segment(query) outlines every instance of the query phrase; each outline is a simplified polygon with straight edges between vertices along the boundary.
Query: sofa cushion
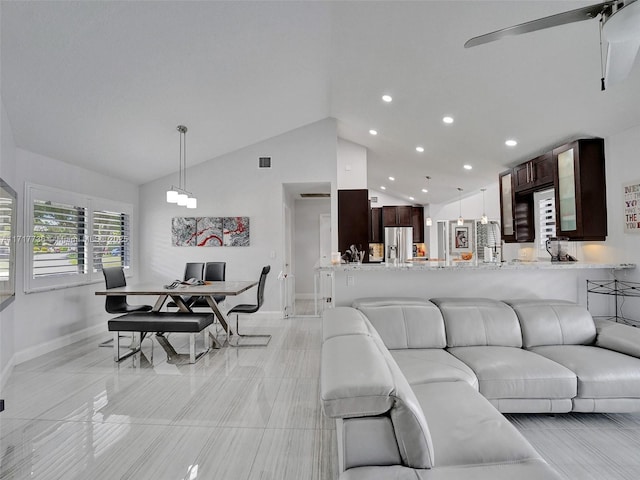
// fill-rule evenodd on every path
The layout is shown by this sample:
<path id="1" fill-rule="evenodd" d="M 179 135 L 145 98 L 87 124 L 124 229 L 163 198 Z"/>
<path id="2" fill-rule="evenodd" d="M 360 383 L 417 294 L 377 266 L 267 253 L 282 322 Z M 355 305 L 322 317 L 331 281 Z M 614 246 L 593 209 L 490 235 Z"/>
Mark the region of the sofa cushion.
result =
<path id="1" fill-rule="evenodd" d="M 465 364 L 457 358 L 446 351 L 442 349 L 408 349 L 404 350 L 392 350 L 390 353 L 396 361 L 399 367 L 411 385 L 425 383 L 443 381 L 463 381 L 478 389 L 478 381 L 473 371 Z"/>
<path id="2" fill-rule="evenodd" d="M 575 374 L 563 366 L 533 352 L 517 348 L 494 346 L 484 347 L 456 347 L 448 350 L 472 369 L 478 378 L 480 393 L 489 399 L 511 398 L 534 399 L 555 399 L 559 398 L 568 399 L 573 398 L 577 392 L 577 383 Z"/>
<path id="3" fill-rule="evenodd" d="M 582 344 L 587 345 L 594 343 L 596 336 L 596 328 L 592 317 L 585 307 L 568 301 L 560 300 L 536 299 L 519 299 L 515 300 L 505 300 L 515 311 L 520 322 L 523 336 L 523 344 L 525 348 L 544 345 Z"/>
<path id="4" fill-rule="evenodd" d="M 371 334 L 367 324 L 363 319 L 363 315 L 359 312 L 349 307 L 336 307 L 336 308 L 325 310 L 322 317 L 330 317 L 322 323 L 323 335 L 323 341 L 337 336 L 358 334 L 363 335 Z"/>
<path id="5" fill-rule="evenodd" d="M 447 342 L 447 347 L 460 347 L 465 346 L 488 345 L 514 347 L 522 347 L 522 342 L 520 325 L 514 311 L 505 303 L 495 300 L 479 298 L 435 298 L 430 300 L 439 307 L 444 317 Z"/>
<path id="6" fill-rule="evenodd" d="M 506 462 L 517 462 L 541 457 L 511 423 L 504 418 L 486 399 L 465 382 L 443 382 L 417 385 L 413 387 L 432 434 L 433 446 L 436 456 L 436 468 Z"/>
<path id="7" fill-rule="evenodd" d="M 632 326 L 601 319 L 596 320 L 597 333 L 596 346 L 612 350 L 629 355 L 640 358 L 640 328 L 636 328 Z"/>
<path id="8" fill-rule="evenodd" d="M 352 305 L 365 315 L 383 340 L 387 348 L 392 349 L 423 348 L 444 348 L 446 343 L 444 323 L 440 310 L 432 303 L 426 300 L 408 298 L 366 299 L 356 300 Z"/>
<path id="9" fill-rule="evenodd" d="M 606 349 L 593 346 L 573 345 L 533 347 L 532 351 L 565 366 L 577 375 L 578 385 L 577 396 L 581 398 L 640 398 L 640 359 Z"/>

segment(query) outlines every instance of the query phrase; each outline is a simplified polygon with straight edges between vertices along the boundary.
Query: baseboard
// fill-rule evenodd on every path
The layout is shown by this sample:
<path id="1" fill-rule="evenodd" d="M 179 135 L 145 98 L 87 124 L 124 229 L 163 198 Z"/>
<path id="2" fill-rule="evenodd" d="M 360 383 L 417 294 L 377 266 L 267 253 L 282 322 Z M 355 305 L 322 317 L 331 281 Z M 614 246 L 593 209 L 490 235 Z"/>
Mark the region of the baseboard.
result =
<path id="1" fill-rule="evenodd" d="M 14 364 L 17 365 L 71 344 L 97 334 L 103 333 L 107 334 L 106 324 L 102 323 L 91 327 L 89 327 L 71 334 L 65 335 L 43 343 L 25 349 L 15 353 L 14 357 Z"/>
<path id="2" fill-rule="evenodd" d="M 6 383 L 8 380 L 13 370 L 15 363 L 15 356 L 16 355 L 12 356 L 8 363 L 0 374 L 0 392 L 2 392 Z"/>

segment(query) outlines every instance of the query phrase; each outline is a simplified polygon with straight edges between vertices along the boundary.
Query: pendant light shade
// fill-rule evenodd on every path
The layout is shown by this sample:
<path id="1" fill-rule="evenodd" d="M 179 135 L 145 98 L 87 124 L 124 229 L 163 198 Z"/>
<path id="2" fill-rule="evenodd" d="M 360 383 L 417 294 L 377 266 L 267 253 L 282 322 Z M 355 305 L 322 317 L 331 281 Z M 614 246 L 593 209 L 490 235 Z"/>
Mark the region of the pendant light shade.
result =
<path id="1" fill-rule="evenodd" d="M 483 203 L 483 211 L 481 219 L 481 224 L 485 225 L 488 224 L 488 218 L 485 212 L 485 194 L 486 188 L 482 188 L 484 189 L 481 189 L 482 193 Z"/>
<path id="2" fill-rule="evenodd" d="M 459 216 L 457 221 L 457 225 L 460 226 L 464 225 L 464 220 L 462 216 L 461 209 L 461 197 L 463 189 L 459 187 L 457 189 L 459 192 Z"/>
<path id="3" fill-rule="evenodd" d="M 172 185 L 170 189 L 166 193 L 166 199 L 167 203 L 172 203 L 189 208 L 197 208 L 197 199 L 192 194 L 186 190 L 186 137 L 187 127 L 180 124 L 177 128 L 180 135 L 179 170 L 179 183 L 178 187 Z"/>

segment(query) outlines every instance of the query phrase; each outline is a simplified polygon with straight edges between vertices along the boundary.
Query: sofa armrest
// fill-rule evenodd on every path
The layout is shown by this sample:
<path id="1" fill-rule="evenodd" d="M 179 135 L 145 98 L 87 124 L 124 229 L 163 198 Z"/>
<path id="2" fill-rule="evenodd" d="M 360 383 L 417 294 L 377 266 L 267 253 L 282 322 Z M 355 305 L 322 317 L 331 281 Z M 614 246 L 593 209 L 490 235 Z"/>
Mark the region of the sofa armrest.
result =
<path id="1" fill-rule="evenodd" d="M 597 319 L 596 322 L 597 331 L 596 346 L 604 348 L 640 358 L 640 329 L 635 327 L 606 320 Z"/>

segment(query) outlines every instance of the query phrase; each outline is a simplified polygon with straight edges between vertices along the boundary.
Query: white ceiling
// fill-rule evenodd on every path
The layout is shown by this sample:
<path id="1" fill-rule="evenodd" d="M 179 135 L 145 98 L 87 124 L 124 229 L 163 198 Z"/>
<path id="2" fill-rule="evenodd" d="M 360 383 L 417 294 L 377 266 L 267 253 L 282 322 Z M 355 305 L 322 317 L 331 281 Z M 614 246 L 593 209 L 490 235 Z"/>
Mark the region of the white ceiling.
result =
<path id="1" fill-rule="evenodd" d="M 496 181 L 497 172 L 578 136 L 605 136 L 640 124 L 640 66 L 625 82 L 600 93 L 600 67 L 598 23 L 594 20 L 519 36 L 470 49 L 462 48 L 466 39 L 489 31 L 593 3 L 582 1 L 449 1 L 310 2 L 279 2 L 165 1 L 1 2 L 1 92 L 18 147 L 141 184 L 178 170 L 178 124 L 188 125 L 188 163 L 192 165 L 329 116 L 337 118 L 340 137 L 368 147 L 370 189 L 386 184 L 388 194 L 405 197 L 413 195 L 419 203 L 457 199 L 459 186 L 470 192 Z M 432 177 L 428 196 L 420 192 L 427 174 Z M 520 144 L 514 148 L 504 147 L 504 140 L 513 136 Z M 440 119 L 447 113 L 455 118 L 454 125 L 444 125 Z M 379 99 L 386 92 L 395 99 L 388 105 Z M 376 138 L 368 134 L 370 127 L 380 131 Z M 424 145 L 425 153 L 416 153 L 415 145 Z M 461 168 L 466 162 L 475 167 L 469 172 Z M 393 185 L 386 179 L 390 174 L 397 178 Z"/>

